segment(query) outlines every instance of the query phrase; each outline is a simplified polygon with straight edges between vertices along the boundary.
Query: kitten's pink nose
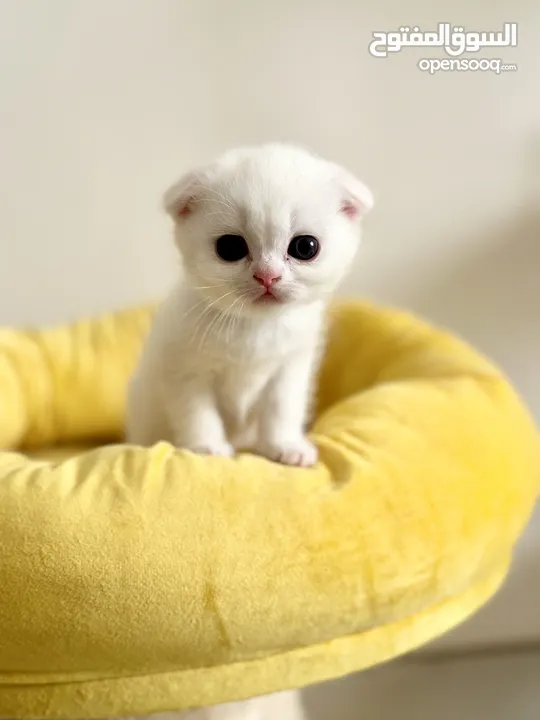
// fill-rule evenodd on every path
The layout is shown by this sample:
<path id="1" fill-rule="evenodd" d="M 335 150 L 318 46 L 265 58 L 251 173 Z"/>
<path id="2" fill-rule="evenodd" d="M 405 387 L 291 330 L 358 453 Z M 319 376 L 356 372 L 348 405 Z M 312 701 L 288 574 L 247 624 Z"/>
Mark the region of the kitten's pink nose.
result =
<path id="1" fill-rule="evenodd" d="M 259 270 L 253 274 L 254 279 L 263 286 L 268 289 L 275 283 L 281 279 L 281 275 L 277 275 L 276 271 L 268 270 Z"/>

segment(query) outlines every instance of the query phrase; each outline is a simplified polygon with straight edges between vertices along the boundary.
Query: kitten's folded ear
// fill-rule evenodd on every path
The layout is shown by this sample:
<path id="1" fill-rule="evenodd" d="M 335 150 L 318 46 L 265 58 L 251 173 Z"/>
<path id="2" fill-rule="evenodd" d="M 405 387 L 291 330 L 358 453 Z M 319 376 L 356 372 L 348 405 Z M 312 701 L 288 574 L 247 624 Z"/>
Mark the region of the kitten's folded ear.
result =
<path id="1" fill-rule="evenodd" d="M 334 166 L 336 180 L 339 184 L 343 197 L 341 211 L 351 219 L 357 219 L 370 211 L 374 204 L 374 199 L 372 191 L 362 182 L 351 173 L 345 169 L 339 166 Z"/>
<path id="2" fill-rule="evenodd" d="M 197 197 L 204 183 L 205 171 L 202 169 L 189 172 L 183 176 L 164 193 L 163 200 L 163 205 L 166 211 L 176 220 L 184 218 L 191 214 L 197 201 Z"/>

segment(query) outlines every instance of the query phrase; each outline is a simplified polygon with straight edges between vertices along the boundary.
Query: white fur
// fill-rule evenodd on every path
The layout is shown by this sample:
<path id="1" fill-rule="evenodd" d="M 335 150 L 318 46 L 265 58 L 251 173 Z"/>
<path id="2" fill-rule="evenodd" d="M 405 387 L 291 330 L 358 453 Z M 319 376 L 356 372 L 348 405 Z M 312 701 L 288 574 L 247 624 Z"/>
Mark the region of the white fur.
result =
<path id="1" fill-rule="evenodd" d="M 344 169 L 293 146 L 274 144 L 230 151 L 209 166 L 186 175 L 165 194 L 165 207 L 174 220 L 176 243 L 183 260 L 184 274 L 175 290 L 159 310 L 129 390 L 127 440 L 146 446 L 164 440 L 195 452 L 226 456 L 246 447 L 272 460 L 305 467 L 316 463 L 317 451 L 305 436 L 312 386 L 323 340 L 325 311 L 329 298 L 350 265 L 359 244 L 359 218 L 372 204 L 371 191 Z M 249 247 L 249 257 L 233 263 L 224 262 L 215 254 L 215 239 L 224 234 L 243 235 Z M 297 234 L 317 237 L 322 249 L 312 262 L 300 262 L 287 256 L 288 243 Z M 264 289 L 254 277 L 255 272 L 269 272 L 281 278 L 271 287 L 277 301 L 260 302 Z"/>
<path id="2" fill-rule="evenodd" d="M 305 716 L 303 710 L 299 691 L 285 691 L 271 695 L 255 698 L 242 702 L 230 703 L 217 706 L 182 712 L 168 712 L 137 718 L 127 718 L 123 720 L 304 720 Z"/>

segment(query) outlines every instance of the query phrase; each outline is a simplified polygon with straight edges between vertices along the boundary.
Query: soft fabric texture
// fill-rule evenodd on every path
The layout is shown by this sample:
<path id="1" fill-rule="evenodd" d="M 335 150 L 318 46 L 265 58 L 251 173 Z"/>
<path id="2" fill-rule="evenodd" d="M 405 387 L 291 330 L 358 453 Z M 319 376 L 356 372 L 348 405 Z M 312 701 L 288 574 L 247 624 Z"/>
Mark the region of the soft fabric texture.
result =
<path id="1" fill-rule="evenodd" d="M 0 445 L 26 453 L 0 453 L 0 716 L 68 718 L 132 715 L 218 703 L 316 682 L 367 667 L 419 646 L 462 621 L 490 597 L 504 578 L 514 544 L 531 513 L 538 491 L 538 440 L 530 416 L 498 370 L 464 344 L 402 313 L 351 303 L 334 307 L 328 348 L 320 377 L 319 405 L 312 435 L 321 457 L 316 469 L 287 468 L 247 454 L 235 459 L 200 457 L 162 443 L 150 449 L 113 445 L 85 451 L 83 446 L 121 441 L 126 385 L 149 324 L 151 309 L 130 311 L 43 332 L 0 332 Z"/>

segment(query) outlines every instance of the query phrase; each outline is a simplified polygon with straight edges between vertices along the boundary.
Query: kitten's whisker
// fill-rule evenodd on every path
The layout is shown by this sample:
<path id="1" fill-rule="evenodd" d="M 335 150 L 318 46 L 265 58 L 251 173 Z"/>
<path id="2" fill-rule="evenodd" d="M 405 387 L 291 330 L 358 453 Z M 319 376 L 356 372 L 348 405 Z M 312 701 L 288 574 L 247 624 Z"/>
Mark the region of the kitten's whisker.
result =
<path id="1" fill-rule="evenodd" d="M 234 206 L 228 197 L 216 189 L 212 187 L 206 187 L 206 191 L 213 193 L 215 197 L 219 198 L 222 202 L 222 203 L 228 207 L 232 210 L 234 210 Z"/>
<path id="2" fill-rule="evenodd" d="M 242 298 L 242 302 L 239 309 L 238 309 L 236 318 L 234 323 L 233 332 L 236 332 L 237 326 L 238 324 L 241 320 L 242 312 L 248 300 L 249 296 L 249 291 L 247 291 L 243 294 Z"/>
<path id="3" fill-rule="evenodd" d="M 243 299 L 243 295 L 241 295 L 234 299 L 225 309 L 221 310 L 211 325 L 211 327 L 214 331 L 216 335 L 221 333 L 223 330 L 227 331 L 234 316 L 234 312 L 231 312 L 238 302 Z M 210 330 L 205 334 L 204 339 L 208 337 Z M 226 334 L 225 338 L 228 343 L 228 334 Z"/>
<path id="4" fill-rule="evenodd" d="M 190 204 L 195 205 L 200 205 L 209 202 L 209 201 L 216 204 L 221 205 L 229 211 L 233 211 L 232 206 L 228 205 L 220 200 L 213 198 L 208 199 L 207 197 L 202 199 L 196 199 L 192 200 Z"/>
<path id="5" fill-rule="evenodd" d="M 237 315 L 235 311 L 234 312 L 234 307 L 243 299 L 243 295 L 240 295 L 233 301 L 231 305 L 227 308 L 226 313 L 227 316 L 222 325 L 225 332 L 225 339 L 227 345 L 229 341 L 229 333 L 232 324 L 235 320 Z"/>
<path id="6" fill-rule="evenodd" d="M 223 211 L 216 211 L 212 212 L 208 212 L 204 214 L 206 218 L 211 218 L 216 216 L 221 217 L 230 217 L 230 214 L 227 214 Z"/>
<path id="7" fill-rule="evenodd" d="M 223 282 L 221 283 L 217 283 L 212 285 L 202 286 L 192 286 L 194 290 L 212 289 L 222 287 L 227 285 L 227 283 Z"/>
<path id="8" fill-rule="evenodd" d="M 227 346 L 229 343 L 229 333 L 232 321 L 234 314 L 233 307 L 238 303 L 241 298 L 237 297 L 230 306 L 227 311 L 223 323 L 222 322 L 225 338 L 225 345 Z"/>
<path id="9" fill-rule="evenodd" d="M 225 196 L 214 189 L 209 187 L 204 187 L 204 193 L 214 193 L 214 197 L 209 198 L 213 202 L 218 203 L 222 205 L 228 209 L 234 212 L 234 207 L 230 201 Z M 192 204 L 201 204 L 208 201 L 208 198 L 202 197 L 203 198 L 195 198 L 192 200 Z"/>
<path id="10" fill-rule="evenodd" d="M 178 322 L 185 320 L 195 309 L 199 307 L 203 304 L 205 303 L 205 299 L 201 297 L 194 305 L 190 306 L 186 312 L 179 318 Z"/>
<path id="11" fill-rule="evenodd" d="M 244 302 L 246 293 L 244 291 L 234 302 L 228 310 L 229 320 L 227 327 L 226 341 L 228 345 L 230 341 L 230 336 L 233 332 L 235 328 L 242 309 L 245 303 Z M 238 309 L 234 312 L 232 312 L 233 308 L 238 302 L 242 303 Z"/>
<path id="12" fill-rule="evenodd" d="M 213 305 L 228 294 L 224 294 L 213 302 L 208 304 L 206 298 L 201 298 L 201 300 L 197 303 L 190 309 L 192 310 L 201 305 L 203 305 L 203 309 L 197 316 L 195 319 L 195 327 L 192 335 L 193 339 L 196 335 L 200 327 L 202 319 L 206 314 L 210 312 Z"/>
<path id="13" fill-rule="evenodd" d="M 203 348 L 206 340 L 211 330 L 216 324 L 217 321 L 218 323 L 223 312 L 218 308 L 215 316 L 208 324 L 199 344 L 199 350 Z M 219 302 L 237 291 L 233 289 L 218 298 L 208 305 L 209 310 Z"/>

